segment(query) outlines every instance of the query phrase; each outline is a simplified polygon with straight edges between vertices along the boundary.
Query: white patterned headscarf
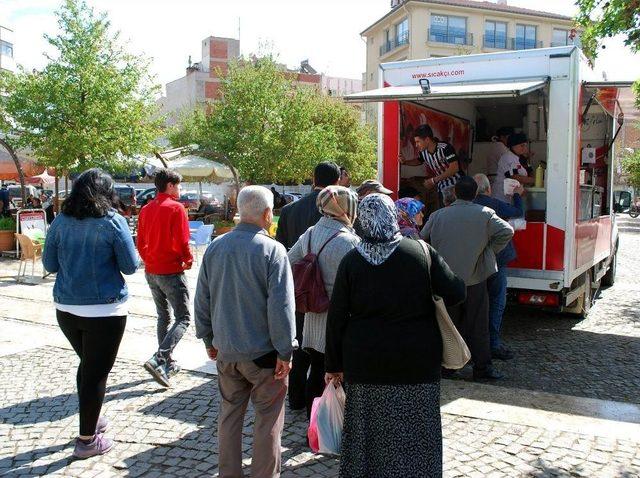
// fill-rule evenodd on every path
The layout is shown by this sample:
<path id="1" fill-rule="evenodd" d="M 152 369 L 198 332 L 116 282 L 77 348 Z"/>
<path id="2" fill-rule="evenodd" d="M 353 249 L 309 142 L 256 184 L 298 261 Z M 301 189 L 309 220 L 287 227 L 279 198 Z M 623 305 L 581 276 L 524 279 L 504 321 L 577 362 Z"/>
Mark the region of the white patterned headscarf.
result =
<path id="1" fill-rule="evenodd" d="M 361 201 L 358 207 L 358 216 L 362 230 L 362 240 L 356 247 L 359 253 L 372 265 L 379 265 L 386 261 L 395 250 L 403 238 L 397 221 L 397 212 L 395 204 L 389 196 L 382 194 L 370 194 Z"/>

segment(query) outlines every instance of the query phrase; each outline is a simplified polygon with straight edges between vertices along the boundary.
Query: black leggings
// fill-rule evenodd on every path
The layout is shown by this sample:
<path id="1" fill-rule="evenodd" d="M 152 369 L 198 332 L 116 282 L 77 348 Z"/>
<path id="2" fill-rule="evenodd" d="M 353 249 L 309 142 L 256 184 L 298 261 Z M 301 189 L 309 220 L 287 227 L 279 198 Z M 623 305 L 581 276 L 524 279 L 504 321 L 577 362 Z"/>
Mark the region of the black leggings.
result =
<path id="1" fill-rule="evenodd" d="M 105 394 L 107 378 L 114 364 L 126 324 L 126 316 L 100 317 L 85 318 L 57 310 L 56 315 L 60 327 L 80 359 L 77 375 L 77 385 L 79 401 L 80 427 L 80 435 L 87 436 L 94 436 Z"/>
<path id="2" fill-rule="evenodd" d="M 313 349 L 306 349 L 310 356 L 310 360 L 311 364 L 309 373 L 306 384 L 306 396 L 307 418 L 310 418 L 314 398 L 322 396 L 325 386 L 325 355 Z"/>

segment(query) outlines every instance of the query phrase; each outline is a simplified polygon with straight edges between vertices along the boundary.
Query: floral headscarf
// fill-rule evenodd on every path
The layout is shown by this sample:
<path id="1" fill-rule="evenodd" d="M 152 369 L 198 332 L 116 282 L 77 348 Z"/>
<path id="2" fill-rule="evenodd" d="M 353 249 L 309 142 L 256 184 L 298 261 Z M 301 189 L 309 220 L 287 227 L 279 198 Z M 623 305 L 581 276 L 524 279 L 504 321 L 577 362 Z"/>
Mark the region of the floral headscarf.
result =
<path id="1" fill-rule="evenodd" d="M 362 240 L 356 247 L 359 253 L 372 265 L 379 265 L 386 261 L 395 250 L 402 239 L 397 220 L 397 211 L 394 202 L 386 195 L 376 193 L 367 196 L 359 203 L 358 214 L 360 223 L 363 233 Z"/>
<path id="2" fill-rule="evenodd" d="M 424 209 L 424 204 L 419 200 L 411 198 L 403 198 L 396 201 L 395 203 L 398 213 L 398 222 L 401 234 L 404 236 L 417 238 L 419 233 L 419 228 L 415 221 L 415 216 Z"/>
<path id="3" fill-rule="evenodd" d="M 358 199 L 357 194 L 345 187 L 332 185 L 324 188 L 317 197 L 316 204 L 320 212 L 323 216 L 331 218 L 341 222 L 349 227 L 353 227 L 353 223 L 357 214 Z"/>

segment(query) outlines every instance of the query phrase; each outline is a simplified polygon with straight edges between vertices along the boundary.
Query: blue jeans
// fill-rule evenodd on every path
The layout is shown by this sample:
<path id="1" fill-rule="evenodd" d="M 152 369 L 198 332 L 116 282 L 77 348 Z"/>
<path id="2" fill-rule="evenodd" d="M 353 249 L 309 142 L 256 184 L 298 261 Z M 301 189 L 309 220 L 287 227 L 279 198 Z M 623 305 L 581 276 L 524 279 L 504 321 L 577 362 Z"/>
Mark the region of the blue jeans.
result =
<path id="1" fill-rule="evenodd" d="M 157 331 L 157 336 L 159 347 L 156 355 L 160 362 L 165 363 L 172 360 L 171 354 L 186 331 L 190 322 L 189 299 L 189 291 L 186 277 L 184 273 L 165 275 L 159 275 L 146 273 L 146 278 L 150 288 L 158 314 Z M 171 318 L 169 305 L 173 310 L 175 320 L 170 328 Z"/>
<path id="2" fill-rule="evenodd" d="M 497 350 L 502 344 L 500 334 L 504 311 L 506 306 L 507 283 L 506 266 L 499 266 L 497 272 L 487 280 L 487 287 L 489 298 L 489 319 L 490 341 L 491 350 Z"/>

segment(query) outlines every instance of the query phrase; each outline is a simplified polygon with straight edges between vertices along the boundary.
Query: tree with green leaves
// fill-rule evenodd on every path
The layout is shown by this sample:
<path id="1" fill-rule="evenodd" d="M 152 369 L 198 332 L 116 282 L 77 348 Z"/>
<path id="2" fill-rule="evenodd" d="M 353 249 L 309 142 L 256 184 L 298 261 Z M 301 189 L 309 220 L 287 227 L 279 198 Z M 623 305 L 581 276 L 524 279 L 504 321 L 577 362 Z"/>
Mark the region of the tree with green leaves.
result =
<path id="1" fill-rule="evenodd" d="M 633 52 L 640 52 L 640 0 L 577 0 L 576 4 L 580 10 L 576 18 L 576 23 L 582 30 L 580 37 L 582 49 L 591 62 L 595 62 L 601 49 L 606 48 L 602 43 L 604 39 L 619 35 L 624 36 L 624 44 L 630 47 Z M 640 108 L 640 79 L 632 86 L 637 99 L 636 103 Z"/>
<path id="2" fill-rule="evenodd" d="M 630 148 L 622 152 L 621 157 L 621 164 L 625 175 L 626 183 L 638 190 L 640 190 L 640 149 L 634 150 Z M 640 129 L 640 122 L 636 122 L 635 127 Z"/>
<path id="3" fill-rule="evenodd" d="M 66 0 L 57 13 L 59 32 L 56 36 L 45 36 L 55 53 L 46 57 L 49 61 L 42 71 L 27 72 L 22 70 L 15 74 L 5 73 L 0 78 L 0 90 L 4 93 L 0 98 L 0 128 L 16 137 L 13 147 L 30 149 L 40 163 L 63 172 L 75 172 L 91 167 L 100 167 L 113 172 L 125 170 L 131 165 L 129 157 L 152 150 L 152 142 L 160 133 L 161 120 L 158 116 L 155 100 L 158 89 L 149 77 L 147 60 L 126 52 L 121 44 L 118 33 L 113 33 L 105 13 L 96 13 L 82 0 Z"/>
<path id="4" fill-rule="evenodd" d="M 333 160 L 348 169 L 355 180 L 373 177 L 375 169 L 375 144 L 366 126 L 361 125 L 359 111 L 337 99 L 324 96 L 314 88 L 296 85 L 292 76 L 281 68 L 269 55 L 249 61 L 241 60 L 230 65 L 228 73 L 221 83 L 221 99 L 187 113 L 169 135 L 171 141 L 176 147 L 195 143 L 205 150 L 215 151 L 226 157 L 231 165 L 236 168 L 241 178 L 252 183 L 302 183 L 309 180 L 314 166 L 320 161 Z"/>

